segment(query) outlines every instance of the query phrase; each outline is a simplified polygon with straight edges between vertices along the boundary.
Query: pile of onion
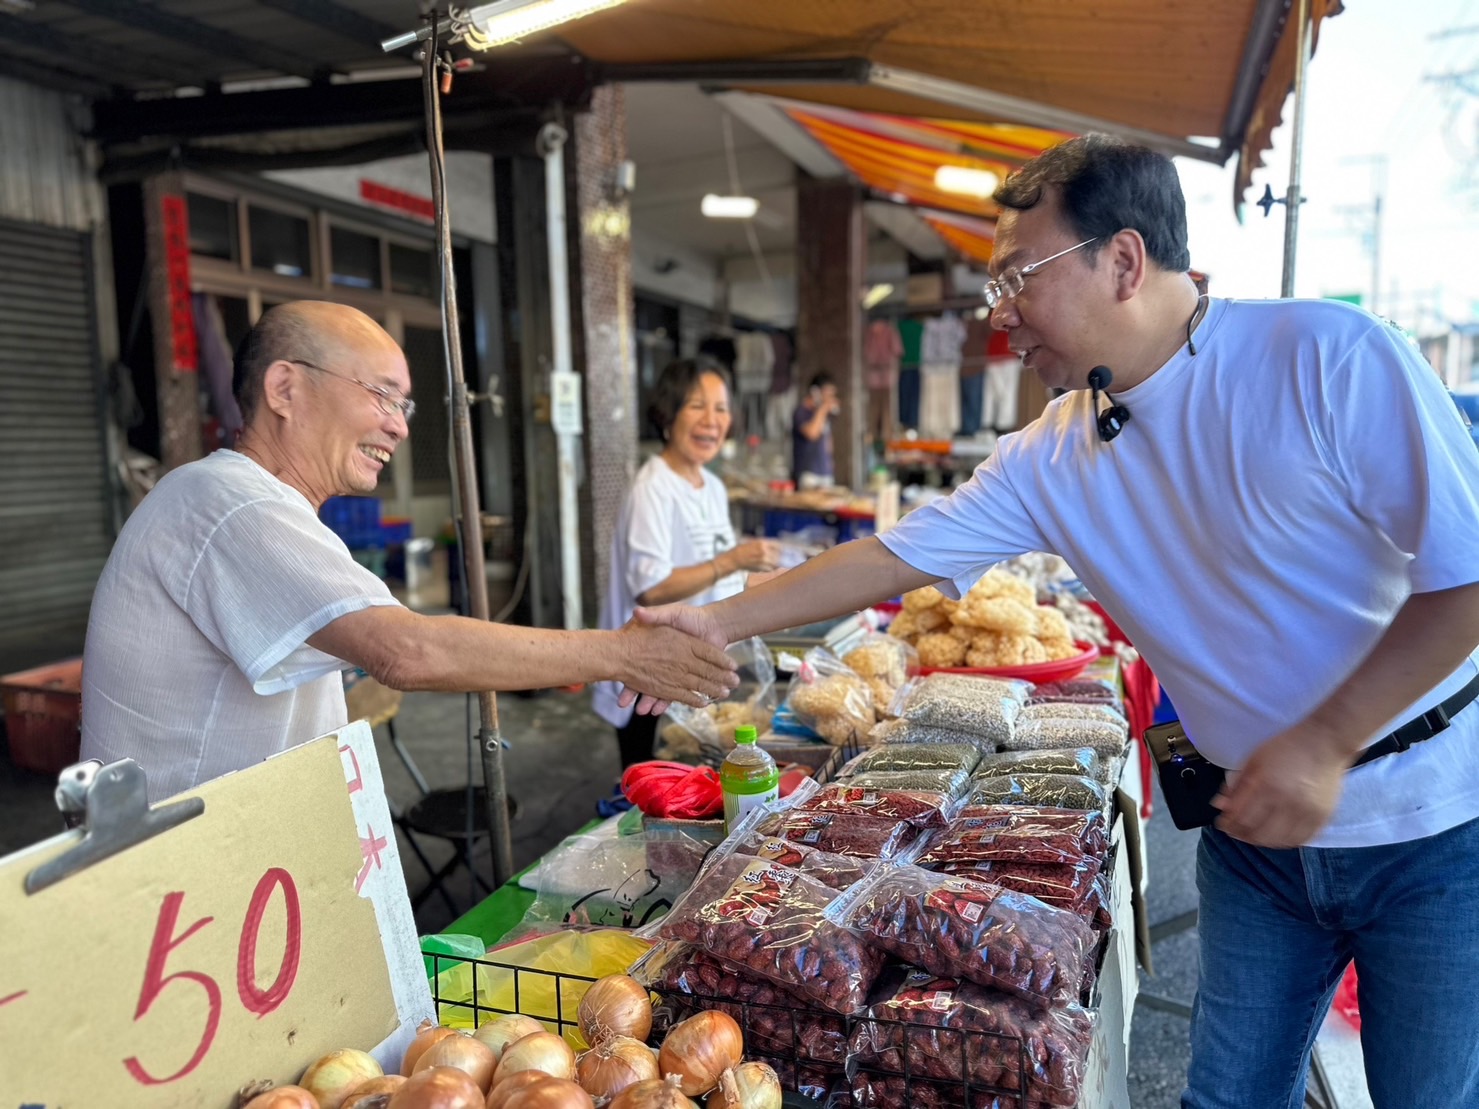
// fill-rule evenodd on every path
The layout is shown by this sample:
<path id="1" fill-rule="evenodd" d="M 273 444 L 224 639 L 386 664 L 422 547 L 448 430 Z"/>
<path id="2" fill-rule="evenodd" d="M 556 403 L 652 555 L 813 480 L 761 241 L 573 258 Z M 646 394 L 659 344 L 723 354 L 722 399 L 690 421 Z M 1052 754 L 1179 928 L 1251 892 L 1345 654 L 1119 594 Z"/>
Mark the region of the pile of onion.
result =
<path id="1" fill-rule="evenodd" d="M 525 1036 L 547 1030 L 539 1020 L 520 1014 L 506 1014 L 486 1022 L 473 1032 L 473 1036 L 492 1050 L 496 1059 L 500 1059 L 507 1046 Z"/>
<path id="2" fill-rule="evenodd" d="M 413 1072 L 414 1066 L 424 1052 L 433 1044 L 446 1037 L 455 1034 L 455 1029 L 443 1027 L 428 1018 L 422 1022 L 415 1037 L 404 1054 L 400 1074 L 409 1078 Z"/>
<path id="3" fill-rule="evenodd" d="M 562 1037 L 545 1031 L 540 1031 L 524 1037 L 506 1046 L 498 1063 L 494 1078 L 495 1084 L 516 1073 L 530 1070 L 539 1071 L 556 1078 L 573 1080 L 575 1075 L 575 1053 Z"/>
<path id="4" fill-rule="evenodd" d="M 609 1103 L 606 1109 L 698 1109 L 697 1105 L 681 1092 L 678 1076 L 671 1076 L 666 1079 L 657 1079 L 645 1081 L 626 1088 Z"/>
<path id="5" fill-rule="evenodd" d="M 661 1077 L 655 1053 L 639 1040 L 627 1036 L 609 1035 L 577 1058 L 576 1077 L 581 1086 L 596 1099 L 610 1099 L 631 1085 Z"/>
<path id="6" fill-rule="evenodd" d="M 375 1059 L 367 1053 L 353 1049 L 342 1049 L 331 1052 L 314 1062 L 303 1072 L 298 1084 L 316 1098 L 320 1109 L 340 1109 L 351 1093 L 371 1079 L 383 1076 L 383 1070 Z"/>
<path id="7" fill-rule="evenodd" d="M 539 1071 L 521 1071 L 495 1084 L 486 1104 L 487 1109 L 594 1109 L 595 1103 L 588 1092 L 574 1081 L 556 1078 Z"/>
<path id="8" fill-rule="evenodd" d="M 594 1046 L 610 1036 L 628 1037 L 640 1041 L 645 1040 L 650 1033 L 653 1019 L 652 1005 L 647 990 L 630 976 L 619 974 L 605 977 L 592 984 L 580 1002 L 577 1016 L 579 1028 L 587 1043 Z"/>
<path id="9" fill-rule="evenodd" d="M 468 1034 L 454 1031 L 452 1035 L 440 1038 L 429 1045 L 415 1062 L 412 1068 L 412 1076 L 424 1070 L 435 1067 L 450 1067 L 467 1073 L 484 1093 L 489 1089 L 498 1060 L 489 1046 Z"/>
<path id="10" fill-rule="evenodd" d="M 416 1072 L 390 1098 L 386 1109 L 485 1109 L 485 1094 L 467 1073 L 451 1067 L 429 1067 Z"/>
<path id="11" fill-rule="evenodd" d="M 272 1088 L 255 1096 L 244 1104 L 243 1109 L 319 1109 L 319 1104 L 312 1094 L 301 1087 L 293 1085 Z"/>
<path id="12" fill-rule="evenodd" d="M 399 1075 L 385 1075 L 371 1080 L 354 1089 L 347 1099 L 342 1103 L 341 1109 L 384 1109 L 390 1098 L 408 1079 Z"/>
<path id="13" fill-rule="evenodd" d="M 779 1079 L 774 1069 L 765 1063 L 747 1062 L 721 1073 L 718 1087 L 706 1100 L 705 1109 L 781 1109 L 783 1094 Z"/>
<path id="14" fill-rule="evenodd" d="M 739 1066 L 743 1057 L 743 1037 L 739 1025 L 728 1015 L 715 1011 L 705 1011 L 674 1025 L 665 1038 L 659 1053 L 659 1067 L 665 1077 L 677 1076 L 682 1094 L 690 1098 L 705 1094 L 717 1087 L 721 1075 L 727 1070 Z"/>

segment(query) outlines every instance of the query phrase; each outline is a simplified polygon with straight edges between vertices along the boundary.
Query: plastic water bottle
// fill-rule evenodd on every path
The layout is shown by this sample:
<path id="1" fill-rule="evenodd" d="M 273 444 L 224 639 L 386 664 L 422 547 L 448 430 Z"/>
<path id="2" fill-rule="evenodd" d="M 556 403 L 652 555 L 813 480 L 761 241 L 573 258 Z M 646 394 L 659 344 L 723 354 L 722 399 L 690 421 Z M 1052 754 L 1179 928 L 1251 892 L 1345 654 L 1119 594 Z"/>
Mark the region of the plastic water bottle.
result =
<path id="1" fill-rule="evenodd" d="M 779 797 L 779 777 L 777 764 L 769 753 L 756 745 L 757 731 L 753 726 L 739 726 L 735 733 L 736 746 L 726 757 L 720 768 L 720 779 L 724 805 L 726 832 L 730 831 L 748 812 Z"/>

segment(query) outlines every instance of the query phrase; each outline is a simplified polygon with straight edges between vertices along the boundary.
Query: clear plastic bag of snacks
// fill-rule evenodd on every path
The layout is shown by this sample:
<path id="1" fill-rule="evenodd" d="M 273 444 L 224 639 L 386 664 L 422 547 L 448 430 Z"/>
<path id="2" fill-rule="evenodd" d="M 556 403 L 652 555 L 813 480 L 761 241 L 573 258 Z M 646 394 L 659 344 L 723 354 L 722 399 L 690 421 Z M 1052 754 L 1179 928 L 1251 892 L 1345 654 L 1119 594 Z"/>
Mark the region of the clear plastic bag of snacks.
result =
<path id="1" fill-rule="evenodd" d="M 732 1017 L 741 1026 L 747 1051 L 760 1051 L 838 1066 L 846 1062 L 848 1032 L 842 1017 L 813 1005 L 798 992 L 751 974 L 682 942 L 664 941 L 650 950 L 629 972 L 637 981 L 661 997 L 658 1016 L 669 1026 L 700 1010 L 718 1010 Z"/>
<path id="2" fill-rule="evenodd" d="M 888 713 L 899 688 L 906 682 L 911 671 L 917 669 L 919 662 L 917 650 L 904 640 L 883 633 L 869 633 L 859 645 L 845 654 L 841 661 L 860 676 L 869 686 L 873 694 L 875 711 L 880 718 Z"/>
<path id="3" fill-rule="evenodd" d="M 989 883 L 1039 900 L 1049 905 L 1089 918 L 1093 913 L 1085 908 L 1095 891 L 1101 865 L 1098 859 L 1080 859 L 1071 863 L 1041 863 L 1016 860 L 992 860 L 969 862 L 954 862 L 935 869 Z"/>
<path id="4" fill-rule="evenodd" d="M 796 718 L 834 746 L 864 745 L 877 719 L 872 689 L 866 681 L 825 649 L 813 648 L 807 652 L 800 668 L 793 678 L 786 703 Z"/>
<path id="5" fill-rule="evenodd" d="M 1014 721 L 1026 700 L 1030 686 L 1023 682 L 975 676 L 936 673 L 912 680 L 901 689 L 893 707 L 895 716 L 913 723 L 944 728 L 977 736 L 999 745 L 1010 739 Z"/>
<path id="6" fill-rule="evenodd" d="M 892 743 L 866 751 L 850 762 L 843 772 L 848 775 L 879 771 L 964 770 L 969 774 L 975 770 L 983 755 L 978 744 L 966 742 L 936 744 L 908 744 Z"/>
<path id="7" fill-rule="evenodd" d="M 1091 720 L 1049 719 L 1016 724 L 1011 738 L 1002 745 L 1009 750 L 1047 750 L 1068 748 L 1089 747 L 1105 757 L 1112 758 L 1122 753 L 1128 741 L 1128 725 L 1122 720 L 1117 723 Z"/>
<path id="8" fill-rule="evenodd" d="M 711 865 L 731 854 L 743 855 L 766 860 L 790 867 L 834 890 L 845 890 L 871 873 L 879 862 L 830 852 L 779 836 L 765 835 L 754 828 L 741 828 L 716 850 L 710 859 Z"/>
<path id="9" fill-rule="evenodd" d="M 1078 1001 L 1088 967 L 1087 954 L 1095 941 L 1092 931 L 1078 916 L 993 884 L 937 873 L 912 865 L 882 869 L 836 901 L 826 915 L 868 942 L 910 964 L 942 977 L 957 977 L 1005 991 L 1039 1005 L 1063 1005 Z"/>
<path id="10" fill-rule="evenodd" d="M 1112 767 L 1091 748 L 1071 748 L 1029 752 L 1008 751 L 983 755 L 975 770 L 975 778 L 990 777 L 1026 773 L 1066 774 L 1089 777 L 1106 784 L 1110 781 L 1106 776 Z"/>
<path id="11" fill-rule="evenodd" d="M 870 733 L 870 742 L 890 747 L 916 745 L 954 745 L 965 744 L 974 745 L 981 753 L 996 751 L 996 743 L 984 737 L 937 726 L 917 724 L 906 720 L 892 719 L 878 723 Z"/>
<path id="12" fill-rule="evenodd" d="M 1080 858 L 1104 859 L 1109 849 L 1109 824 L 1103 812 L 1022 805 L 968 806 L 960 810 L 946 835 L 969 832 L 981 846 L 981 852 L 970 857 L 979 859 L 1008 858 L 1026 861 L 1075 861 Z"/>
<path id="13" fill-rule="evenodd" d="M 1028 703 L 1035 704 L 1054 702 L 1079 702 L 1109 704 L 1117 707 L 1120 703 L 1119 693 L 1109 683 L 1090 679 L 1080 679 L 1039 684 L 1032 689 Z"/>
<path id="14" fill-rule="evenodd" d="M 746 855 L 732 855 L 704 871 L 655 929 L 662 938 L 687 942 L 751 975 L 785 986 L 812 1004 L 846 1015 L 862 1006 L 884 963 L 881 953 L 824 915 L 837 892 L 793 869 Z"/>
<path id="15" fill-rule="evenodd" d="M 799 807 L 799 811 L 873 816 L 905 821 L 923 827 L 945 828 L 959 804 L 959 800 L 950 794 L 937 790 L 916 790 L 882 789 L 849 781 L 842 781 L 825 786 L 810 800 Z"/>
<path id="16" fill-rule="evenodd" d="M 1017 804 L 1050 808 L 1077 809 L 1107 813 L 1111 796 L 1104 785 L 1082 776 L 1042 774 L 1019 774 L 976 779 L 968 803 L 968 807 Z"/>
<path id="17" fill-rule="evenodd" d="M 909 821 L 851 812 L 822 812 L 797 811 L 777 814 L 755 826 L 763 834 L 776 836 L 828 852 L 866 859 L 890 860 L 905 854 L 920 837 L 922 829 Z"/>
<path id="18" fill-rule="evenodd" d="M 887 971 L 874 993 L 876 999 L 856 1023 L 849 1047 L 854 1069 L 958 1083 L 964 1080 L 987 1089 L 1024 1092 L 1029 1101 L 1054 1106 L 1078 1106 L 1095 1025 L 1095 1015 L 1076 1004 L 1042 1010 L 1008 993 L 906 967 Z"/>

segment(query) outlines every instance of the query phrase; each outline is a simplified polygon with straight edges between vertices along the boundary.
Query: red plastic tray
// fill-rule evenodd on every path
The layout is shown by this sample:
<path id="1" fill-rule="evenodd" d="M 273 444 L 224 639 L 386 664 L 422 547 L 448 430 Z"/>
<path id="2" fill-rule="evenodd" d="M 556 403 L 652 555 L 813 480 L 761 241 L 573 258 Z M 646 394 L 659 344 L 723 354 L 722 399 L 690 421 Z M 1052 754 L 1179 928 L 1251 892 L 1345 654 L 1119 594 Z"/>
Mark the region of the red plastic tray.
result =
<path id="1" fill-rule="evenodd" d="M 1077 645 L 1082 649 L 1081 653 L 1066 659 L 1018 666 L 989 668 L 953 667 L 919 667 L 919 674 L 941 673 L 1024 679 L 1035 684 L 1067 680 L 1077 676 L 1099 657 L 1100 651 L 1096 645 L 1077 640 Z"/>

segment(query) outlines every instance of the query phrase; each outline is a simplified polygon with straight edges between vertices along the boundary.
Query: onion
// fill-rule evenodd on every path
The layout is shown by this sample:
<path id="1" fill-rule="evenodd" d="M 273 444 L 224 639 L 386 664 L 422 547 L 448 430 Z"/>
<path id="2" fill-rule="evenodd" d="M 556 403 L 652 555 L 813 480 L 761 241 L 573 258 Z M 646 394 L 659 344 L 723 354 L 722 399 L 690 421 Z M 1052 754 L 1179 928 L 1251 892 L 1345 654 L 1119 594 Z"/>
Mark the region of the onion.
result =
<path id="1" fill-rule="evenodd" d="M 653 1016 L 652 1006 L 647 990 L 628 975 L 619 974 L 605 977 L 592 984 L 582 999 L 578 1009 L 578 1025 L 587 1042 L 593 1046 L 609 1035 L 623 1036 L 644 1041 L 650 1033 Z"/>
<path id="2" fill-rule="evenodd" d="M 342 1104 L 341 1109 L 382 1109 L 381 1105 L 370 1100 L 381 1096 L 387 1100 L 408 1080 L 401 1075 L 385 1075 L 368 1081 L 353 1090 L 346 1101 Z"/>
<path id="3" fill-rule="evenodd" d="M 758 1062 L 748 1062 L 724 1072 L 720 1077 L 719 1086 L 706 1100 L 706 1109 L 781 1109 L 783 1094 L 777 1074 L 768 1064 Z"/>
<path id="4" fill-rule="evenodd" d="M 520 1014 L 506 1014 L 486 1022 L 473 1033 L 473 1037 L 492 1049 L 496 1058 L 500 1058 L 508 1045 L 528 1035 L 547 1030 L 539 1020 Z"/>
<path id="5" fill-rule="evenodd" d="M 496 1079 L 486 1101 L 485 1109 L 503 1109 L 507 1101 L 517 1092 L 534 1083 L 555 1080 L 550 1076 L 541 1071 L 530 1070 L 518 1072 L 500 1080 Z"/>
<path id="6" fill-rule="evenodd" d="M 413 1074 L 431 1067 L 448 1066 L 464 1071 L 477 1083 L 485 1094 L 491 1084 L 497 1061 L 491 1048 L 469 1035 L 456 1031 L 452 1036 L 444 1037 L 431 1044 L 416 1062 L 413 1068 Z"/>
<path id="7" fill-rule="evenodd" d="M 353 1095 L 350 1100 L 344 1103 L 343 1109 L 387 1109 L 394 1094 L 388 1092 L 376 1093 L 378 1094 Z"/>
<path id="8" fill-rule="evenodd" d="M 253 1098 L 242 1109 L 320 1109 L 318 1102 L 310 1092 L 296 1085 L 273 1088 Z"/>
<path id="9" fill-rule="evenodd" d="M 340 1049 L 323 1056 L 308 1067 L 299 1079 L 300 1086 L 315 1096 L 321 1109 L 340 1109 L 350 1093 L 371 1079 L 383 1076 L 383 1070 L 377 1061 L 367 1053 L 353 1049 Z"/>
<path id="10" fill-rule="evenodd" d="M 680 1075 L 682 1092 L 689 1097 L 701 1096 L 713 1089 L 724 1071 L 738 1065 L 743 1057 L 743 1037 L 739 1025 L 728 1015 L 715 1011 L 706 1011 L 682 1021 L 670 1030 L 661 1047 L 659 1058 L 660 1068 L 664 1076 Z"/>
<path id="11" fill-rule="evenodd" d="M 513 1091 L 503 1103 L 504 1109 L 594 1109 L 594 1103 L 589 1093 L 573 1081 L 545 1076 L 542 1081 L 526 1084 Z"/>
<path id="12" fill-rule="evenodd" d="M 454 1029 L 441 1027 L 428 1018 L 418 1028 L 417 1034 L 407 1049 L 403 1058 L 401 1069 L 402 1076 L 409 1077 L 413 1072 L 414 1064 L 431 1044 L 454 1033 Z"/>
<path id="13" fill-rule="evenodd" d="M 579 1056 L 576 1067 L 577 1079 L 582 1087 L 595 1098 L 606 1099 L 614 1096 L 630 1085 L 660 1077 L 657 1060 L 652 1050 L 640 1041 L 629 1037 L 612 1035 L 603 1039 L 594 1047 Z"/>
<path id="14" fill-rule="evenodd" d="M 448 1067 L 432 1067 L 420 1071 L 412 1076 L 392 1096 L 386 1109 L 484 1109 L 485 1097 L 472 1078 L 463 1071 Z"/>
<path id="15" fill-rule="evenodd" d="M 538 1070 L 557 1078 L 573 1080 L 575 1073 L 575 1054 L 563 1038 L 552 1033 L 541 1031 L 524 1037 L 508 1046 L 499 1061 L 495 1077 L 496 1082 L 521 1071 Z"/>
<path id="16" fill-rule="evenodd" d="M 606 1109 L 698 1109 L 695 1103 L 681 1093 L 676 1075 L 665 1079 L 648 1080 L 626 1088 L 609 1103 Z"/>

